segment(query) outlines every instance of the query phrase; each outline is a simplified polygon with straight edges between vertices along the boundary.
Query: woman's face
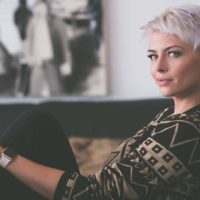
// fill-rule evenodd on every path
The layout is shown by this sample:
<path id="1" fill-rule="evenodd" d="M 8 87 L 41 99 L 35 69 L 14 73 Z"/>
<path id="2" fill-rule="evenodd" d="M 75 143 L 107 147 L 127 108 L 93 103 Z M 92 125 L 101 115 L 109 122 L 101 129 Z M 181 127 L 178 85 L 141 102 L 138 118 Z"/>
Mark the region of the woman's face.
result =
<path id="1" fill-rule="evenodd" d="M 199 97 L 200 93 L 200 51 L 194 51 L 192 45 L 185 42 L 176 36 L 175 36 L 157 31 L 153 31 L 149 36 L 149 48 L 146 55 L 150 58 L 151 74 L 159 88 L 161 93 L 163 96 L 180 98 L 182 99 L 190 97 Z"/>

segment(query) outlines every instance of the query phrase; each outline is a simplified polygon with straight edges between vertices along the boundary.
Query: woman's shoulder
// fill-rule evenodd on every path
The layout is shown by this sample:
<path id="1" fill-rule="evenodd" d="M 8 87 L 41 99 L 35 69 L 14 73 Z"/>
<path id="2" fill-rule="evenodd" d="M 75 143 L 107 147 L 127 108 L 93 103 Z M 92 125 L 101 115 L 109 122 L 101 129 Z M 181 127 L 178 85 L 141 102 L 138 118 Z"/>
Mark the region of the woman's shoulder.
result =
<path id="1" fill-rule="evenodd" d="M 170 120 L 175 123 L 183 124 L 183 125 L 195 128 L 199 130 L 200 133 L 200 110 L 196 110 L 192 112 L 186 112 L 181 114 L 175 115 L 170 116 L 168 119 L 169 120 Z"/>
<path id="2" fill-rule="evenodd" d="M 173 107 L 170 107 L 166 108 L 159 113 L 157 115 L 153 121 L 155 123 L 161 125 L 167 125 L 165 126 L 172 124 L 170 125 L 175 124 L 185 126 L 195 127 L 199 129 L 200 129 L 200 106 L 196 107 L 198 108 L 194 108 L 187 111 L 183 113 L 179 114 L 172 114 Z"/>

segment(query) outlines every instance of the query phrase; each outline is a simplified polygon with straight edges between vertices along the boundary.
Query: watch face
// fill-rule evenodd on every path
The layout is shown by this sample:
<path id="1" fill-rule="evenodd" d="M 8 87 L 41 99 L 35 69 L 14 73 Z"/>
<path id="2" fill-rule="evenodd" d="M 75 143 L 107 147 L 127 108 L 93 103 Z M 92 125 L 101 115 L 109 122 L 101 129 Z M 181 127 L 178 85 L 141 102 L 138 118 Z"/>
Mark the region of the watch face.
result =
<path id="1" fill-rule="evenodd" d="M 6 148 L 3 153 L 7 156 L 11 158 L 13 158 L 17 155 L 16 152 L 15 152 L 11 149 L 10 148 Z"/>

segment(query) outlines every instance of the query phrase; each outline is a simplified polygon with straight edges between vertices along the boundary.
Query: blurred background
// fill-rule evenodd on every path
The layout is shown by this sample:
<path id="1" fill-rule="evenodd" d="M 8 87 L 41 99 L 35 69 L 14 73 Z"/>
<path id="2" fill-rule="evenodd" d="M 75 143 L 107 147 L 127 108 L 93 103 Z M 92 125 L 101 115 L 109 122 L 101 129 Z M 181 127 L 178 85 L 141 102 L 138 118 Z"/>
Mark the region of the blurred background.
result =
<path id="1" fill-rule="evenodd" d="M 81 97 L 86 96 L 105 97 L 121 99 L 142 99 L 161 97 L 157 88 L 153 82 L 149 74 L 149 62 L 146 56 L 146 50 L 148 43 L 143 36 L 140 29 L 148 20 L 157 15 L 168 6 L 187 3 L 200 4 L 198 0 L 153 0 L 149 1 L 141 0 L 139 2 L 134 0 L 8 0 L 0 0 L 0 97 L 67 97 L 76 96 Z"/>
<path id="2" fill-rule="evenodd" d="M 0 96 L 29 97 L 43 97 L 79 95 L 106 95 L 107 91 L 106 84 L 106 68 L 104 60 L 104 46 L 102 30 L 102 4 L 101 0 L 8 0 L 10 1 L 2 0 L 0 2 Z"/>

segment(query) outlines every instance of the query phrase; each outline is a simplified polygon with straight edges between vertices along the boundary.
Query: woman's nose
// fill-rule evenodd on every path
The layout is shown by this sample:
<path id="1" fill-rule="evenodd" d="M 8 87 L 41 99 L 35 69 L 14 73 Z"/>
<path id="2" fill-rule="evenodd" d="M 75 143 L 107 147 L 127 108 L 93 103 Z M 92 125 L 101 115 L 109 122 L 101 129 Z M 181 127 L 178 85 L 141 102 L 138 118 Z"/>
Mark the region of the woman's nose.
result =
<path id="1" fill-rule="evenodd" d="M 156 71 L 162 73 L 167 71 L 168 69 L 168 65 L 166 59 L 162 57 L 158 58 L 154 64 L 156 65 L 154 66 Z"/>

